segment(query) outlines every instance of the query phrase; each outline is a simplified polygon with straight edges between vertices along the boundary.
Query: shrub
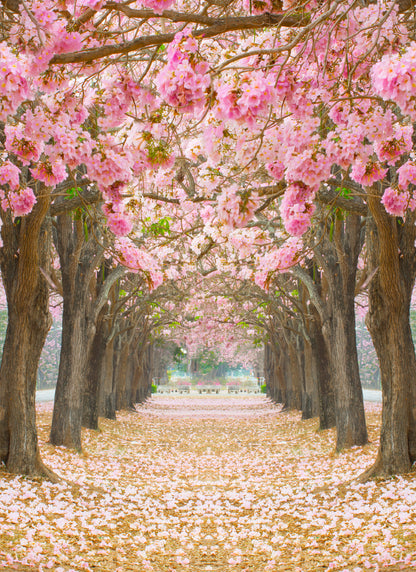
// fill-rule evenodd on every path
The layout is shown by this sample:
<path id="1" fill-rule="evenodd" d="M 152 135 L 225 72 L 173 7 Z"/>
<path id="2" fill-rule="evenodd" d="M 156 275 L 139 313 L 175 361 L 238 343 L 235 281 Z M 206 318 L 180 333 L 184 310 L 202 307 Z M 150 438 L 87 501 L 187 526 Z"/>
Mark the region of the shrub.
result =
<path id="1" fill-rule="evenodd" d="M 151 392 L 152 394 L 157 393 L 157 385 L 153 383 L 151 385 Z"/>
<path id="2" fill-rule="evenodd" d="M 267 393 L 267 386 L 268 385 L 264 384 L 262 385 L 261 385 L 260 389 L 261 393 Z"/>

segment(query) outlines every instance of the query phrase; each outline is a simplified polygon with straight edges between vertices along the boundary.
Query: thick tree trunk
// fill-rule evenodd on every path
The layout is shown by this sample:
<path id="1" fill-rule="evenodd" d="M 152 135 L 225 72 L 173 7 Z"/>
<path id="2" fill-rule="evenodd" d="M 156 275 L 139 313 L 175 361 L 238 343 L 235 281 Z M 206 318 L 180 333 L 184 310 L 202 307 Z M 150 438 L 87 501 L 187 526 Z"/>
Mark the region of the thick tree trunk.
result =
<path id="1" fill-rule="evenodd" d="M 337 434 L 337 450 L 366 444 L 368 440 L 365 417 L 362 389 L 359 374 L 355 327 L 355 310 L 354 306 L 357 263 L 361 248 L 361 218 L 356 215 L 348 215 L 344 221 L 335 217 L 333 239 L 325 238 L 323 256 L 324 271 L 329 285 L 329 294 L 330 318 L 323 324 L 323 332 L 331 360 L 331 371 L 335 393 L 335 411 Z"/>
<path id="2" fill-rule="evenodd" d="M 55 394 L 55 398 L 50 440 L 53 445 L 58 445 L 81 450 L 82 389 L 86 368 L 86 352 L 85 319 L 84 292 L 73 292 L 75 299 L 69 303 L 64 304 L 62 323 L 61 357 Z"/>
<path id="3" fill-rule="evenodd" d="M 128 368 L 128 364 L 130 357 L 130 345 L 127 340 L 127 335 L 120 339 L 120 346 L 117 367 L 115 371 L 116 379 L 116 410 L 129 409 L 130 407 L 130 400 L 128 394 L 127 382 Z"/>
<path id="4" fill-rule="evenodd" d="M 115 420 L 116 418 L 116 401 L 115 394 L 114 371 L 114 337 L 111 340 L 107 342 L 105 350 L 104 363 L 103 380 L 100 388 L 99 403 L 99 415 L 108 419 Z"/>
<path id="5" fill-rule="evenodd" d="M 83 385 L 86 372 L 86 362 L 91 341 L 94 334 L 94 325 L 88 321 L 87 308 L 89 293 L 88 288 L 94 272 L 102 256 L 103 250 L 92 237 L 86 242 L 83 220 L 73 218 L 71 214 L 59 215 L 56 236 L 56 246 L 60 257 L 63 295 L 63 309 L 61 353 L 50 438 L 52 444 L 81 450 L 82 397 Z"/>
<path id="6" fill-rule="evenodd" d="M 334 308 L 332 328 L 330 338 L 332 373 L 335 384 L 335 411 L 337 434 L 337 450 L 353 446 L 362 445 L 368 443 L 368 437 L 365 418 L 363 396 L 358 366 L 358 360 L 356 344 L 355 328 L 354 299 L 352 295 L 350 300 L 337 301 Z"/>
<path id="7" fill-rule="evenodd" d="M 320 324 L 319 317 L 315 314 L 315 318 L 311 320 L 309 333 L 311 341 L 312 367 L 317 382 L 319 407 L 318 408 L 319 414 L 320 430 L 324 430 L 330 428 L 335 427 L 336 423 L 335 416 L 335 405 L 334 386 L 331 374 L 331 367 L 325 340 L 323 336 Z"/>
<path id="8" fill-rule="evenodd" d="M 409 213 L 405 222 L 401 223 L 386 213 L 383 207 L 375 196 L 378 189 L 374 189 L 368 201 L 373 217 L 367 224 L 367 245 L 370 273 L 377 270 L 369 285 L 369 308 L 366 321 L 379 359 L 383 399 L 382 422 L 378 455 L 375 464 L 362 477 L 397 474 L 407 472 L 416 458 L 416 361 L 409 320 L 409 312 L 411 296 L 414 284 L 416 267 L 415 250 L 415 216 Z"/>
<path id="9" fill-rule="evenodd" d="M 36 381 L 39 360 L 46 336 L 52 322 L 49 312 L 48 304 L 49 300 L 47 283 L 40 271 L 41 266 L 46 272 L 49 266 L 50 248 L 50 226 L 44 221 L 49 205 L 49 194 L 42 188 L 42 195 L 30 214 L 13 222 L 10 213 L 2 213 L 3 224 L 1 232 L 3 241 L 0 260 L 3 282 L 5 288 L 8 306 L 8 323 L 0 370 L 0 460 L 4 462 L 10 472 L 34 476 L 43 476 L 56 481 L 56 475 L 46 467 L 41 460 L 39 452 L 36 426 L 35 403 Z"/>
<path id="10" fill-rule="evenodd" d="M 85 380 L 83 387 L 82 406 L 82 426 L 91 429 L 98 430 L 99 406 L 100 385 L 103 379 L 105 360 L 107 334 L 107 327 L 104 319 L 108 308 L 104 307 L 100 314 L 98 321 L 96 325 L 95 334 L 91 344 L 88 356 Z"/>
<path id="11" fill-rule="evenodd" d="M 319 415 L 319 402 L 317 380 L 315 375 L 311 344 L 308 342 L 304 342 L 303 346 L 303 369 L 304 373 L 303 376 L 302 399 L 302 419 L 306 420 L 307 419 L 313 418 Z"/>
<path id="12" fill-rule="evenodd" d="M 287 349 L 289 358 L 288 363 L 289 374 L 287 380 L 287 391 L 285 407 L 289 409 L 294 409 L 301 410 L 302 406 L 302 392 L 301 371 L 300 371 L 295 342 L 291 342 L 287 344 Z"/>

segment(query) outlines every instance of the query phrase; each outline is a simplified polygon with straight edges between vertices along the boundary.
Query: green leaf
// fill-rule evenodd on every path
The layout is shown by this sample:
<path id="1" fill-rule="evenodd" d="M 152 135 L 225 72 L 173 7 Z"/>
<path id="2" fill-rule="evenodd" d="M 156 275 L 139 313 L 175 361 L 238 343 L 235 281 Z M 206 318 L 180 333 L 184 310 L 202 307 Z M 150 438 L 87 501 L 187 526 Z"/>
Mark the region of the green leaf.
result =
<path id="1" fill-rule="evenodd" d="M 66 194 L 65 199 L 70 199 L 74 198 L 79 195 L 78 194 L 82 192 L 82 189 L 79 187 L 73 187 L 71 188 L 66 190 Z"/>
<path id="2" fill-rule="evenodd" d="M 170 220 L 172 220 L 168 217 L 164 217 L 158 221 L 151 224 L 149 230 L 152 235 L 156 237 L 161 236 L 170 235 Z"/>
<path id="3" fill-rule="evenodd" d="M 346 199 L 351 199 L 351 195 L 352 193 L 351 189 L 348 189 L 344 187 L 337 187 L 335 190 L 340 196 Z"/>
<path id="4" fill-rule="evenodd" d="M 333 239 L 334 225 L 334 220 L 331 221 L 329 236 L 329 239 L 332 243 Z"/>

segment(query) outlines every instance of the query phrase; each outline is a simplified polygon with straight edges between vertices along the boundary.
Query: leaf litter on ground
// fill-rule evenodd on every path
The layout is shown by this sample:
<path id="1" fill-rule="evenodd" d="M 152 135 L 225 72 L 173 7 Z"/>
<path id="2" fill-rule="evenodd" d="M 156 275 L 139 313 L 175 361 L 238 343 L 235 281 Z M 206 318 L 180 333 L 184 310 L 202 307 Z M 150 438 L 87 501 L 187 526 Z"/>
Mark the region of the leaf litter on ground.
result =
<path id="1" fill-rule="evenodd" d="M 416 570 L 416 481 L 414 473 L 390 479 L 360 483 L 355 479 L 375 460 L 381 412 L 379 404 L 365 404 L 371 443 L 335 454 L 335 430 L 318 431 L 317 419 L 302 421 L 299 412 L 283 411 L 263 396 L 154 396 L 134 412 L 119 412 L 117 421 L 100 419 L 100 432 L 83 430 L 83 453 L 47 444 L 53 404 L 38 404 L 38 423 L 42 458 L 63 479 L 56 484 L 0 473 L 0 570 L 26 572 L 32 570 L 61 572 L 82 571 L 121 572 L 135 571 L 174 572 L 234 571 L 238 572 L 282 571 L 298 572 L 363 571 L 394 572 Z"/>

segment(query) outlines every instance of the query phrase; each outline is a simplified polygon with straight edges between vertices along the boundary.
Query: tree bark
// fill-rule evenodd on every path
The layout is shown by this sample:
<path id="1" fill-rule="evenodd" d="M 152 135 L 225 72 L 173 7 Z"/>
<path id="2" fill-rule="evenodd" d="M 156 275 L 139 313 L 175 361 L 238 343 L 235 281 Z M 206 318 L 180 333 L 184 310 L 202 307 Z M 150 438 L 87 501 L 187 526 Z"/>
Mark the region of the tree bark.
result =
<path id="1" fill-rule="evenodd" d="M 311 320 L 309 332 L 311 340 L 312 367 L 317 384 L 319 406 L 318 404 L 320 430 L 324 430 L 330 428 L 335 427 L 336 423 L 335 412 L 335 405 L 334 386 L 331 374 L 331 365 L 325 340 L 323 336 L 319 317 L 316 313 Z"/>
<path id="2" fill-rule="evenodd" d="M 100 389 L 99 398 L 99 415 L 107 419 L 116 420 L 116 402 L 115 393 L 114 370 L 114 345 L 115 341 L 113 336 L 107 343 L 105 349 L 103 379 Z"/>
<path id="3" fill-rule="evenodd" d="M 370 274 L 377 269 L 376 273 L 369 284 L 369 308 L 366 318 L 366 323 L 372 337 L 379 361 L 383 399 L 382 420 L 379 449 L 375 464 L 362 477 L 366 478 L 372 476 L 385 476 L 407 472 L 416 458 L 416 364 L 414 347 L 411 334 L 409 317 L 411 296 L 416 274 L 415 239 L 415 213 L 408 213 L 405 221 L 401 221 L 387 214 L 377 197 L 381 190 L 373 187 L 367 201 L 373 217 L 367 224 L 367 246 Z"/>
<path id="4" fill-rule="evenodd" d="M 48 270 L 50 254 L 50 226 L 45 218 L 49 207 L 49 193 L 42 187 L 42 193 L 38 193 L 37 203 L 29 215 L 13 220 L 9 212 L 1 212 L 3 223 L 1 231 L 3 242 L 0 259 L 3 282 L 7 298 L 8 312 L 8 322 L 0 370 L 0 458 L 11 473 L 46 477 L 52 480 L 57 480 L 57 476 L 44 465 L 40 457 L 37 436 L 35 402 L 37 371 L 41 352 L 48 332 L 52 323 L 48 305 L 49 301 L 48 285 L 40 269 Z"/>
<path id="5" fill-rule="evenodd" d="M 95 269 L 98 265 L 103 253 L 102 247 L 97 244 L 94 238 L 85 241 L 83 220 L 74 218 L 71 213 L 58 216 L 56 243 L 61 265 L 63 296 L 63 308 L 61 354 L 56 390 L 50 440 L 52 444 L 81 450 L 82 394 L 89 344 L 94 334 L 93 324 L 88 321 L 87 316 L 88 289 Z"/>
<path id="6" fill-rule="evenodd" d="M 335 411 L 337 434 L 337 450 L 366 444 L 368 440 L 361 383 L 359 373 L 356 340 L 355 315 L 355 294 L 356 272 L 358 260 L 361 249 L 361 218 L 357 215 L 349 215 L 343 220 L 335 219 L 334 225 L 333 244 L 330 245 L 328 235 L 325 239 L 326 247 L 324 254 L 324 271 L 327 277 L 329 288 L 329 300 L 331 307 L 331 319 L 326 322 L 323 327 L 323 333 L 330 352 L 331 366 L 335 392 Z"/>
<path id="7" fill-rule="evenodd" d="M 82 426 L 91 429 L 98 430 L 99 406 L 100 385 L 102 381 L 104 372 L 107 336 L 107 326 L 105 323 L 105 319 L 107 311 L 106 305 L 100 313 L 96 324 L 94 337 L 89 350 L 85 380 L 83 387 L 82 406 Z"/>

